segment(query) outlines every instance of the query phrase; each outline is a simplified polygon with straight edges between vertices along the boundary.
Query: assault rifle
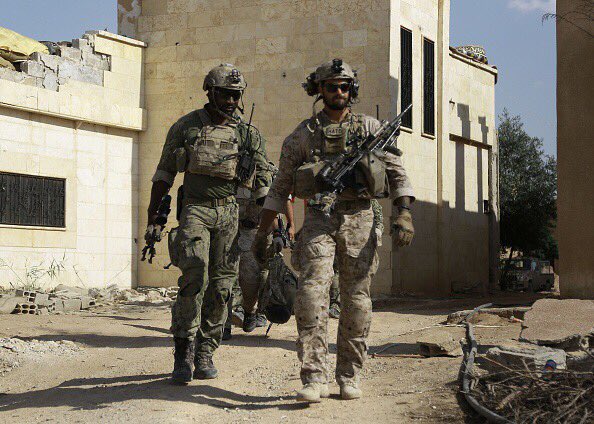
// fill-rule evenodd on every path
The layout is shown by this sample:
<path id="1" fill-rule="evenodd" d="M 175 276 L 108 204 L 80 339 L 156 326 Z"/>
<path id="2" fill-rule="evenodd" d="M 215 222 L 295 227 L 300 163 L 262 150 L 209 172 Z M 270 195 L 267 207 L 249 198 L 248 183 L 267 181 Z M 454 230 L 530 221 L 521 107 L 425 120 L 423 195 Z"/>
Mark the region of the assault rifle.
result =
<path id="1" fill-rule="evenodd" d="M 162 232 L 167 222 L 168 216 L 171 210 L 170 206 L 172 198 L 167 194 L 162 198 L 157 210 L 157 216 L 154 222 L 152 232 L 145 234 L 146 245 L 142 251 L 142 261 L 146 260 L 147 252 L 149 257 L 148 261 L 151 265 L 153 259 L 156 254 L 155 243 L 161 241 Z"/>
<path id="2" fill-rule="evenodd" d="M 412 103 L 390 122 L 384 121 L 381 126 L 375 133 L 370 135 L 360 143 L 355 143 L 352 149 L 347 153 L 340 154 L 336 159 L 325 164 L 316 177 L 319 181 L 321 187 L 324 187 L 324 191 L 316 195 L 317 199 L 312 202 L 310 206 L 317 207 L 326 213 L 330 212 L 337 195 L 347 188 L 347 179 L 352 173 L 358 163 L 367 155 L 373 152 L 389 152 L 400 155 L 400 151 L 393 145 L 400 133 L 400 129 L 403 116 L 412 108 Z"/>

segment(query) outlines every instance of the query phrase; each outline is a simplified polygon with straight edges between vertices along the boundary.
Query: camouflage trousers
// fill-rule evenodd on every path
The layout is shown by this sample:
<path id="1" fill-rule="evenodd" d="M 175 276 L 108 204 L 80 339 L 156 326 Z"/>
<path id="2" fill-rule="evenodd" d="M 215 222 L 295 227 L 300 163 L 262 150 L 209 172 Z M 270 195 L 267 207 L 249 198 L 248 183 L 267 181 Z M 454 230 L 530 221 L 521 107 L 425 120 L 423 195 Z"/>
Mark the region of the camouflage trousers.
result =
<path id="1" fill-rule="evenodd" d="M 262 289 L 267 279 L 268 271 L 261 268 L 251 251 L 251 246 L 256 235 L 257 229 L 247 229 L 240 226 L 239 231 L 238 242 L 240 258 L 238 278 L 234 282 L 232 289 L 232 296 L 231 300 L 228 304 L 228 315 L 230 315 L 234 308 L 241 306 L 245 313 L 256 313 L 258 300 Z M 231 328 L 231 321 L 229 318 L 225 324 L 226 328 Z"/>
<path id="2" fill-rule="evenodd" d="M 298 332 L 298 355 L 302 363 L 301 376 L 302 383 L 315 382 L 325 383 L 329 381 L 328 346 L 328 322 L 329 290 L 334 272 L 333 265 L 336 256 L 339 278 L 341 304 L 337 345 L 337 362 L 335 376 L 338 383 L 358 382 L 361 369 L 366 358 L 367 346 L 366 340 L 371 324 L 371 306 L 370 290 L 371 280 L 378 268 L 377 241 L 373 213 L 368 201 L 356 201 L 337 205 L 329 218 L 318 211 L 308 208 L 297 246 L 300 272 L 295 308 Z"/>
<path id="3" fill-rule="evenodd" d="M 178 281 L 179 289 L 178 295 L 172 309 L 172 320 L 171 331 L 175 337 L 196 339 L 196 353 L 212 354 L 220 344 L 224 322 L 227 314 L 227 303 L 230 297 L 230 290 L 237 277 L 239 257 L 237 241 L 238 219 L 238 207 L 235 202 L 224 206 L 210 207 L 191 205 L 184 207 L 181 214 L 178 237 L 176 241 L 178 254 L 178 267 L 183 271 Z"/>

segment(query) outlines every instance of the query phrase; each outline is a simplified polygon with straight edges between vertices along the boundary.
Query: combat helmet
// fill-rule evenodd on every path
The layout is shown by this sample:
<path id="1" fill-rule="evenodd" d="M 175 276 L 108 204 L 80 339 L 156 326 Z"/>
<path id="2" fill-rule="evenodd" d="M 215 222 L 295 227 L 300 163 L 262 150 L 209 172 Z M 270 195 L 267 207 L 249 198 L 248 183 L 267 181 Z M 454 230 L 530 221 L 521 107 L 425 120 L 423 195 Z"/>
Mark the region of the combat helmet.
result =
<path id="1" fill-rule="evenodd" d="M 352 99 L 356 99 L 358 94 L 359 82 L 357 76 L 357 72 L 348 64 L 341 59 L 338 58 L 324 63 L 317 67 L 316 71 L 310 74 L 302 85 L 309 96 L 314 96 L 318 94 L 318 84 L 326 80 L 333 79 L 347 79 L 353 81 L 353 86 L 351 92 Z"/>
<path id="2" fill-rule="evenodd" d="M 203 90 L 208 91 L 214 87 L 218 87 L 227 89 L 244 91 L 247 86 L 243 75 L 233 64 L 223 63 L 211 69 L 205 77 L 203 85 Z"/>

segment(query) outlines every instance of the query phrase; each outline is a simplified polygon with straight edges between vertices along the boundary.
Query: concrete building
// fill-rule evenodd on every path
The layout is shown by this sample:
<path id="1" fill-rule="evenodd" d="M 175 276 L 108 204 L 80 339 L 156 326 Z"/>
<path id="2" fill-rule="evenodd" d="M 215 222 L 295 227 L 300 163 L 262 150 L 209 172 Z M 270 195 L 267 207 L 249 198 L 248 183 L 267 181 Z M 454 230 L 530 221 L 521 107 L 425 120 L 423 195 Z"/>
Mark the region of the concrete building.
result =
<path id="1" fill-rule="evenodd" d="M 496 160 L 494 93 L 497 70 L 449 47 L 449 0 L 324 0 L 232 1 L 150 0 L 119 0 L 119 33 L 147 42 L 145 61 L 145 103 L 148 115 L 147 130 L 139 138 L 139 174 L 140 232 L 144 227 L 152 177 L 168 128 L 182 115 L 202 105 L 207 100 L 201 89 L 203 77 L 210 68 L 222 62 L 234 63 L 243 71 L 248 82 L 245 105 L 256 104 L 255 123 L 268 139 L 268 152 L 273 160 L 278 160 L 282 140 L 303 119 L 312 114 L 312 102 L 300 86 L 305 77 L 320 63 L 339 56 L 358 69 L 361 80 L 361 101 L 355 109 L 385 119 L 400 111 L 403 96 L 414 105 L 411 119 L 398 142 L 418 197 L 414 212 L 417 234 L 412 247 L 398 251 L 393 248 L 389 235 L 385 233 L 380 268 L 372 286 L 375 294 L 412 293 L 450 294 L 453 286 L 477 286 L 485 288 L 496 281 L 498 244 Z M 163 254 L 152 267 L 144 263 L 139 265 L 139 281 L 143 284 L 171 285 L 175 280 L 175 271 L 162 269 L 169 259 Z M 384 201 L 385 216 L 392 214 L 389 202 Z"/>
<path id="2" fill-rule="evenodd" d="M 386 231 L 381 252 L 381 264 L 373 285 L 374 295 L 411 293 L 447 295 L 459 287 L 484 289 L 497 283 L 498 232 L 497 151 L 495 131 L 494 90 L 498 72 L 476 55 L 476 49 L 452 49 L 449 44 L 449 0 L 293 0 L 232 2 L 228 0 L 118 0 L 119 33 L 128 38 L 101 33 L 95 34 L 95 53 L 108 55 L 111 68 L 105 71 L 103 85 L 72 82 L 69 100 L 91 94 L 101 100 L 95 108 L 75 106 L 75 112 L 93 114 L 105 107 L 105 116 L 70 117 L 70 112 L 54 112 L 48 129 L 37 130 L 45 135 L 60 127 L 60 151 L 70 156 L 41 171 L 14 160 L 0 160 L 0 171 L 66 179 L 66 224 L 58 229 L 3 226 L 0 258 L 46 257 L 66 251 L 79 271 L 85 263 L 89 274 L 80 279 L 90 285 L 111 283 L 168 286 L 176 284 L 178 270 L 162 268 L 169 263 L 165 242 L 160 245 L 153 265 L 138 261 L 153 174 L 169 127 L 182 115 L 203 105 L 207 98 L 200 88 L 206 71 L 222 62 L 233 62 L 243 71 L 248 82 L 245 105 L 257 104 L 253 122 L 267 138 L 270 158 L 277 162 L 283 138 L 303 119 L 312 114 L 312 101 L 300 87 L 305 77 L 322 62 L 339 56 L 358 69 L 362 88 L 356 110 L 385 119 L 395 115 L 405 104 L 414 103 L 398 143 L 417 195 L 414 213 L 417 234 L 412 247 L 397 251 Z M 24 111 L 3 100 L 0 118 L 21 125 L 11 133 L 0 125 L 3 153 L 25 148 L 51 152 L 45 145 L 31 148 L 33 135 L 21 141 L 22 128 L 36 127 L 48 120 L 38 109 L 39 101 Z M 12 91 L 46 93 L 47 89 L 0 81 Z M 63 233 L 69 244 L 55 239 L 49 250 L 29 233 L 44 239 Z M 121 116 L 109 107 L 130 108 L 130 118 L 114 123 Z M 128 65 L 114 78 L 122 57 L 131 54 Z M 392 212 L 389 201 L 382 201 L 387 219 Z M 24 101 L 30 97 L 18 95 L 11 102 Z M 91 155 L 79 151 L 88 144 Z M 302 219 L 302 209 L 298 206 L 297 219 Z M 59 87 L 58 96 L 71 82 Z M 90 142 L 80 143 L 81 134 Z M 87 184 L 97 190 L 86 191 Z"/>
<path id="3" fill-rule="evenodd" d="M 94 286 L 113 284 L 128 287 L 137 280 L 137 249 L 135 244 L 138 228 L 138 133 L 146 127 L 141 92 L 143 42 L 100 31 L 85 34 L 83 38 L 74 40 L 73 47 L 62 46 L 60 56 L 34 53 L 30 61 L 20 64 L 22 73 L 0 67 L 0 286 L 31 284 L 43 287 L 60 283 Z M 52 268 L 63 264 L 63 269 L 54 281 L 44 272 Z"/>
<path id="4" fill-rule="evenodd" d="M 594 228 L 590 223 L 594 215 L 594 186 L 591 180 L 591 174 L 594 167 L 594 146 L 593 142 L 594 124 L 592 117 L 594 109 L 594 37 L 594 23 L 592 19 L 592 5 L 580 0 L 557 0 L 557 15 L 568 17 L 557 21 L 557 111 L 558 223 L 556 231 L 559 247 L 559 275 L 561 296 L 594 300 Z M 589 16 L 584 16 L 583 12 L 587 12 L 589 7 Z"/>

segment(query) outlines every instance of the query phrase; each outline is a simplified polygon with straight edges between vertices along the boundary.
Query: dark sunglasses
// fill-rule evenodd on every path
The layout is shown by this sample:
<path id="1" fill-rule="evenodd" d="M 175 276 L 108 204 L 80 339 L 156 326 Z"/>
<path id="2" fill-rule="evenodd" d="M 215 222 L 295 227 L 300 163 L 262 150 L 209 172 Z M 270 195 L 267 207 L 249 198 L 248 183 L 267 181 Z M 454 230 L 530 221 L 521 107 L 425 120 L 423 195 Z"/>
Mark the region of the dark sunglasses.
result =
<path id="1" fill-rule="evenodd" d="M 343 93 L 349 92 L 351 88 L 351 83 L 339 83 L 341 84 L 329 83 L 328 82 L 324 84 L 325 87 L 328 92 L 333 93 L 337 92 L 339 88 Z"/>
<path id="2" fill-rule="evenodd" d="M 216 93 L 224 97 L 232 97 L 234 101 L 238 101 L 241 97 L 241 91 L 239 90 L 233 90 L 221 88 L 216 88 Z"/>

